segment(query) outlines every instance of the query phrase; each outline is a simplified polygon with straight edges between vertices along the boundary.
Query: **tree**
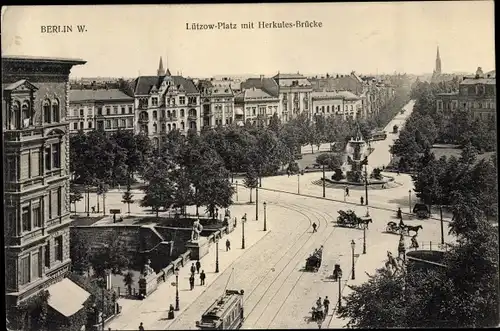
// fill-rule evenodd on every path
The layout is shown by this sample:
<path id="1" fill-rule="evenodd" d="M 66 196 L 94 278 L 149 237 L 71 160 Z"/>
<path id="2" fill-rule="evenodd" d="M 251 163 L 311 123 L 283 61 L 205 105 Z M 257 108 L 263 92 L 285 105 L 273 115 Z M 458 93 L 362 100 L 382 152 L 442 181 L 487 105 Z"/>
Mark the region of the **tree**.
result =
<path id="1" fill-rule="evenodd" d="M 145 171 L 145 179 L 147 180 L 147 184 L 144 190 L 145 195 L 141 202 L 141 206 L 150 207 L 156 213 L 156 217 L 158 217 L 160 208 L 168 209 L 174 202 L 174 193 L 175 195 L 174 183 L 172 179 L 173 164 L 166 161 L 160 158 L 155 158 Z"/>
<path id="2" fill-rule="evenodd" d="M 324 153 L 316 157 L 316 163 L 322 166 L 327 166 L 330 170 L 334 170 L 341 167 L 342 165 L 342 158 L 338 154 L 328 153 Z"/>
<path id="3" fill-rule="evenodd" d="M 185 168 L 177 169 L 176 174 L 174 178 L 175 188 L 173 208 L 180 208 L 182 215 L 186 215 L 186 206 L 187 206 L 193 203 L 194 195 L 194 191 Z"/>
<path id="4" fill-rule="evenodd" d="M 123 281 L 125 286 L 127 287 L 129 295 L 132 295 L 132 286 L 134 283 L 134 274 L 130 271 L 128 271 L 123 277 Z"/>
<path id="5" fill-rule="evenodd" d="M 253 167 L 253 166 L 250 165 L 245 175 L 244 183 L 246 187 L 250 188 L 250 203 L 252 203 L 252 190 L 258 186 L 258 179 L 257 174 Z"/>
<path id="6" fill-rule="evenodd" d="M 281 127 L 281 121 L 278 116 L 277 113 L 274 113 L 270 120 L 269 124 L 268 129 L 276 133 L 276 135 L 279 131 Z"/>
<path id="7" fill-rule="evenodd" d="M 75 185 L 70 185 L 70 203 L 74 204 L 74 211 L 76 215 L 76 203 L 84 198 L 83 197 L 83 196 L 79 189 L 74 186 Z"/>
<path id="8" fill-rule="evenodd" d="M 129 253 L 125 250 L 125 246 L 120 241 L 117 233 L 113 231 L 108 237 L 104 246 L 97 250 L 97 248 L 91 255 L 90 262 L 95 273 L 99 277 L 104 278 L 106 272 L 110 272 L 114 274 L 119 274 L 129 266 L 130 262 L 128 258 Z"/>
<path id="9" fill-rule="evenodd" d="M 73 234 L 71 237 L 70 254 L 72 266 L 72 271 L 73 271 L 80 275 L 88 274 L 91 266 L 90 260 L 91 258 L 91 251 L 89 243 L 84 240 L 76 231 L 74 236 Z"/>
<path id="10" fill-rule="evenodd" d="M 127 185 L 127 190 L 123 193 L 122 198 L 122 203 L 126 203 L 127 205 L 128 210 L 128 214 L 130 214 L 130 204 L 134 203 L 133 196 L 133 194 L 131 194 L 131 189 L 130 185 Z"/>

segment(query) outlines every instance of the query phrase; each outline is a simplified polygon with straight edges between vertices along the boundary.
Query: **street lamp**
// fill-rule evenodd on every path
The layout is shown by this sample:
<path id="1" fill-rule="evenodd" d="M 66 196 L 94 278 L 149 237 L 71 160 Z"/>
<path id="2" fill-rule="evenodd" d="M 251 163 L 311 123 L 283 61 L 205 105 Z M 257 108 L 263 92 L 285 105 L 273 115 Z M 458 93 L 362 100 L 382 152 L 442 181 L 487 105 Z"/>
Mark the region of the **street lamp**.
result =
<path id="1" fill-rule="evenodd" d="M 258 198 L 258 194 L 259 190 L 258 189 L 258 185 L 256 188 L 256 221 L 258 221 L 258 207 L 259 203 Z"/>
<path id="2" fill-rule="evenodd" d="M 247 219 L 246 212 L 242 218 L 242 249 L 245 249 L 245 233 L 244 228 L 245 230 L 245 223 Z"/>
<path id="3" fill-rule="evenodd" d="M 297 183 L 298 187 L 297 185 L 298 194 L 300 195 L 300 173 L 297 174 L 297 179 L 298 179 Z"/>
<path id="4" fill-rule="evenodd" d="M 355 280 L 355 259 L 354 261 L 355 255 L 354 257 L 355 244 L 354 240 L 351 241 L 352 255 L 352 275 L 351 279 L 354 280 Z"/>
<path id="5" fill-rule="evenodd" d="M 367 168 L 367 164 L 365 164 L 365 202 L 368 207 L 368 177 Z"/>
<path id="6" fill-rule="evenodd" d="M 444 235 L 443 218 L 442 209 L 442 205 L 440 205 L 440 222 L 441 238 L 441 243 L 443 246 L 445 242 L 444 241 Z"/>
<path id="7" fill-rule="evenodd" d="M 217 237 L 215 242 L 216 244 L 216 256 L 215 269 L 215 273 L 219 273 L 219 258 L 218 253 L 219 249 L 218 248 L 219 238 Z"/>
<path id="8" fill-rule="evenodd" d="M 409 196 L 409 212 L 411 215 L 411 190 L 412 189 L 408 190 Z"/>
<path id="9" fill-rule="evenodd" d="M 324 163 L 322 167 L 323 173 L 323 197 L 324 199 L 326 195 L 325 188 L 325 167 Z"/>
<path id="10" fill-rule="evenodd" d="M 361 254 L 366 254 L 366 232 L 367 224 L 365 224 L 365 226 L 363 228 L 363 253 Z"/>
<path id="11" fill-rule="evenodd" d="M 338 298 L 338 307 L 339 309 L 342 305 L 341 298 L 341 284 L 342 272 L 340 271 L 337 276 L 338 286 L 339 293 Z"/>
<path id="12" fill-rule="evenodd" d="M 267 231 L 266 222 L 266 209 L 267 203 L 265 202 L 263 203 L 264 207 L 264 231 Z"/>
<path id="13" fill-rule="evenodd" d="M 179 303 L 179 298 L 178 281 L 179 269 L 177 266 L 174 270 L 174 271 L 176 278 L 176 305 L 175 310 L 178 311 L 180 310 Z"/>
<path id="14" fill-rule="evenodd" d="M 238 181 L 236 181 L 236 200 L 238 201 L 239 200 L 238 197 Z"/>

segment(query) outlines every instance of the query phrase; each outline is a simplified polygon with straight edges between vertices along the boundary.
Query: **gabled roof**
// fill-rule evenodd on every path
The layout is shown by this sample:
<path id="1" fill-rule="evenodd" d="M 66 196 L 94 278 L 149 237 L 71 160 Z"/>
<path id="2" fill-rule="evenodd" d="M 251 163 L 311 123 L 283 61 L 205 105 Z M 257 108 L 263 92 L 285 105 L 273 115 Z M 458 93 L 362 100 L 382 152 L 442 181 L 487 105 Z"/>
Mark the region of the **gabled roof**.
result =
<path id="1" fill-rule="evenodd" d="M 117 89 L 102 89 L 96 90 L 86 89 L 84 90 L 69 90 L 69 96 L 70 102 L 96 101 L 116 101 L 120 100 L 132 102 L 134 99 L 130 96 Z"/>
<path id="2" fill-rule="evenodd" d="M 340 99 L 352 101 L 361 99 L 358 96 L 353 93 L 349 91 L 315 91 L 311 93 L 311 97 L 314 99 L 328 98 L 335 99 Z"/>
<path id="3" fill-rule="evenodd" d="M 4 87 L 4 91 L 11 91 L 15 90 L 24 85 L 29 89 L 32 90 L 38 90 L 38 88 L 25 79 L 24 79 L 17 81 Z"/>
<path id="4" fill-rule="evenodd" d="M 258 88 L 252 87 L 253 88 L 243 90 L 242 92 L 238 93 L 235 97 L 235 101 L 245 101 L 263 99 L 276 99 L 279 97 L 270 94 L 263 90 Z"/>
<path id="5" fill-rule="evenodd" d="M 134 89 L 134 95 L 148 95 L 152 87 L 153 86 L 160 87 L 161 83 L 166 76 L 140 76 L 135 80 Z M 191 79 L 188 79 L 181 76 L 170 76 L 173 80 L 176 86 L 182 85 L 187 93 L 199 93 L 199 92 L 194 83 Z"/>
<path id="6" fill-rule="evenodd" d="M 279 89 L 278 85 L 274 79 L 270 78 L 250 78 L 245 81 L 241 83 L 241 89 L 244 90 L 253 88 L 260 89 L 264 91 L 274 97 L 278 97 L 279 95 Z"/>

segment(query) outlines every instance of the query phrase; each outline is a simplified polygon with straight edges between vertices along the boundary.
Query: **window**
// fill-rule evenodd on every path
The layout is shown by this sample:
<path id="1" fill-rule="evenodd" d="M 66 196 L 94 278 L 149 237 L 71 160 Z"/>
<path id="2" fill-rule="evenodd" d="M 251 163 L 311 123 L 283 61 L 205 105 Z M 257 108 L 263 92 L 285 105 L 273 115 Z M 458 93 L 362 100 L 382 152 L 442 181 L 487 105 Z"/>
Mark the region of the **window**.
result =
<path id="1" fill-rule="evenodd" d="M 162 123 L 161 126 L 161 132 L 165 132 L 166 131 L 166 127 L 165 123 Z"/>
<path id="2" fill-rule="evenodd" d="M 30 210 L 28 206 L 22 208 L 22 231 L 25 232 L 31 231 L 31 227 Z"/>
<path id="3" fill-rule="evenodd" d="M 153 97 L 152 100 L 152 104 L 153 106 L 157 106 L 158 104 L 158 98 L 157 97 Z"/>
<path id="4" fill-rule="evenodd" d="M 49 242 L 45 245 L 44 258 L 45 266 L 46 268 L 50 268 L 50 244 Z"/>
<path id="5" fill-rule="evenodd" d="M 171 124 L 168 124 L 167 126 L 167 130 L 170 131 L 171 131 Z"/>
<path id="6" fill-rule="evenodd" d="M 180 117 L 183 118 L 185 117 L 185 111 L 186 110 L 182 109 L 180 111 Z"/>
<path id="7" fill-rule="evenodd" d="M 330 111 L 330 106 L 328 104 L 327 109 L 328 114 Z"/>
<path id="8" fill-rule="evenodd" d="M 39 252 L 34 252 L 31 257 L 31 279 L 34 280 L 39 278 L 40 276 L 40 271 L 39 256 Z"/>
<path id="9" fill-rule="evenodd" d="M 106 107 L 106 115 L 110 115 L 111 111 L 110 107 Z"/>
<path id="10" fill-rule="evenodd" d="M 59 101 L 57 100 L 53 100 L 52 103 L 52 121 L 55 122 L 59 122 L 60 120 L 60 116 Z"/>
<path id="11" fill-rule="evenodd" d="M 74 109 L 73 112 L 73 113 L 75 117 L 78 116 L 78 109 Z"/>
<path id="12" fill-rule="evenodd" d="M 133 118 L 128 118 L 127 121 L 128 122 L 127 126 L 129 127 L 133 127 Z"/>
<path id="13" fill-rule="evenodd" d="M 19 278 L 20 285 L 24 285 L 30 282 L 30 257 L 29 255 L 22 258 L 21 257 L 20 264 L 20 280 Z"/>
<path id="14" fill-rule="evenodd" d="M 114 115 L 118 114 L 118 106 L 113 106 L 113 114 L 116 114 Z"/>
<path id="15" fill-rule="evenodd" d="M 8 155 L 6 164 L 7 180 L 12 181 L 16 181 L 16 158 L 13 156 L 9 156 Z"/>
<path id="16" fill-rule="evenodd" d="M 119 120 L 115 119 L 114 118 L 112 126 L 113 128 L 117 128 L 118 126 L 118 121 Z"/>
<path id="17" fill-rule="evenodd" d="M 60 168 L 61 166 L 61 157 L 60 152 L 61 154 L 61 148 L 59 143 L 52 145 L 52 154 L 53 168 Z M 80 123 L 83 124 L 83 123 L 84 122 Z"/>
<path id="18" fill-rule="evenodd" d="M 152 116 L 153 116 L 153 120 L 157 120 L 157 111 L 153 111 Z"/>
<path id="19" fill-rule="evenodd" d="M 123 105 L 121 108 L 121 114 L 125 114 L 126 113 L 126 109 Z"/>
<path id="20" fill-rule="evenodd" d="M 178 117 L 176 115 L 176 110 L 173 110 L 172 113 L 172 117 L 174 118 Z"/>
<path id="21" fill-rule="evenodd" d="M 63 240 L 62 236 L 59 236 L 55 238 L 54 243 L 54 256 L 56 261 L 62 261 L 63 259 L 63 250 L 62 243 L 63 245 Z"/>
<path id="22" fill-rule="evenodd" d="M 121 119 L 120 122 L 120 127 L 124 128 L 125 126 L 126 128 L 126 120 L 125 119 Z"/>
<path id="23" fill-rule="evenodd" d="M 49 214 L 49 220 L 52 219 L 52 191 L 49 191 L 48 194 L 48 199 L 49 201 L 48 200 Z"/>
<path id="24" fill-rule="evenodd" d="M 101 116 L 102 116 L 102 107 L 99 107 L 98 110 L 98 115 Z"/>
<path id="25" fill-rule="evenodd" d="M 133 113 L 133 107 L 132 106 L 128 106 L 128 113 L 131 114 Z"/>
<path id="26" fill-rule="evenodd" d="M 88 116 L 92 116 L 92 110 L 93 109 L 89 108 L 87 114 Z"/>
<path id="27" fill-rule="evenodd" d="M 76 122 L 73 123 L 73 128 L 74 130 L 78 130 L 78 123 Z"/>
<path id="28" fill-rule="evenodd" d="M 83 129 L 84 127 L 84 123 L 82 122 L 80 122 L 80 129 Z"/>
<path id="29" fill-rule="evenodd" d="M 32 211 L 33 215 L 33 225 L 35 228 L 39 228 L 42 226 L 41 217 L 41 210 L 40 206 L 35 206 Z"/>
<path id="30" fill-rule="evenodd" d="M 153 133 L 157 133 L 157 125 L 155 122 L 153 125 Z"/>
<path id="31" fill-rule="evenodd" d="M 111 121 L 110 120 L 106 120 L 105 124 L 105 128 L 108 129 L 112 128 L 111 127 Z"/>
<path id="32" fill-rule="evenodd" d="M 44 101 L 43 102 L 43 109 L 44 119 L 44 123 L 51 123 L 51 118 L 50 105 L 50 101 L 46 100 Z"/>
<path id="33" fill-rule="evenodd" d="M 252 107 L 252 115 L 255 116 L 256 114 L 256 107 Z"/>
<path id="34" fill-rule="evenodd" d="M 62 189 L 60 186 L 57 190 L 56 198 L 57 200 L 57 216 L 61 216 L 62 214 Z"/>
<path id="35" fill-rule="evenodd" d="M 184 122 L 181 122 L 181 130 L 185 130 L 185 126 Z"/>
<path id="36" fill-rule="evenodd" d="M 186 100 L 185 101 L 185 97 L 184 96 L 180 96 L 182 97 L 179 97 L 179 103 L 180 105 L 184 105 Z"/>
<path id="37" fill-rule="evenodd" d="M 45 150 L 45 168 L 46 170 L 50 170 L 52 169 L 51 154 L 51 149 L 50 147 L 46 147 Z"/>
<path id="38" fill-rule="evenodd" d="M 83 117 L 84 115 L 84 110 L 82 109 L 80 109 L 80 117 Z"/>
<path id="39" fill-rule="evenodd" d="M 92 121 L 88 121 L 88 128 L 91 129 L 92 129 Z"/>

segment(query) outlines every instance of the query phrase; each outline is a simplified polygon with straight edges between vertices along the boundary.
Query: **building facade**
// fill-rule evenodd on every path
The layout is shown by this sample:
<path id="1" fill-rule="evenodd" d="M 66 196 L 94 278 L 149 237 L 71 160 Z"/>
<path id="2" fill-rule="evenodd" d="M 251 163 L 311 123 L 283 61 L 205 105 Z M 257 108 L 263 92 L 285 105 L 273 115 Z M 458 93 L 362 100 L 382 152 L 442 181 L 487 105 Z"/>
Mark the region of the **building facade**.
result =
<path id="1" fill-rule="evenodd" d="M 452 93 L 442 93 L 437 95 L 436 100 L 436 108 L 438 112 L 448 115 L 457 110 L 466 111 L 472 113 L 474 117 L 486 121 L 496 121 L 496 77 L 494 72 L 484 74 L 480 66 L 476 72 L 475 76 L 471 77 L 464 77 L 460 83 L 458 92 Z"/>
<path id="2" fill-rule="evenodd" d="M 312 85 L 307 78 L 299 74 L 281 74 L 279 73 L 273 77 L 279 87 L 280 111 L 280 117 L 284 123 L 302 113 L 307 113 L 310 119 L 311 113 L 311 101 Z"/>
<path id="3" fill-rule="evenodd" d="M 229 82 L 230 81 L 217 81 L 213 80 L 200 80 L 197 85 L 199 92 L 200 90 L 201 104 L 202 128 L 211 128 L 219 126 L 231 125 L 234 121 L 234 93 Z"/>
<path id="4" fill-rule="evenodd" d="M 237 125 L 241 126 L 247 123 L 253 125 L 258 125 L 267 126 L 271 118 L 275 113 L 279 115 L 279 97 L 275 95 L 272 95 L 261 89 L 253 87 L 254 88 L 246 89 L 235 96 L 235 121 Z"/>
<path id="5" fill-rule="evenodd" d="M 134 102 L 134 98 L 117 89 L 109 89 L 98 90 L 87 89 L 83 90 L 70 90 L 70 106 L 67 119 L 70 124 L 70 134 L 76 133 L 80 130 L 87 132 L 95 129 L 107 132 L 113 132 L 119 130 L 134 130 L 135 115 Z"/>
<path id="6" fill-rule="evenodd" d="M 353 120 L 361 117 L 363 111 L 361 98 L 348 91 L 325 91 L 321 92 L 311 92 L 313 115 L 315 116 L 336 117 L 344 120 L 351 119 Z"/>
<path id="7" fill-rule="evenodd" d="M 136 121 L 135 126 L 137 131 L 146 134 L 151 138 L 153 143 L 158 146 L 161 141 L 165 141 L 167 133 L 172 130 L 179 129 L 182 134 L 186 134 L 189 129 L 199 132 L 202 126 L 201 117 L 201 98 L 198 90 L 192 80 L 181 76 L 173 76 L 168 69 L 164 70 L 161 58 L 157 76 L 141 76 L 134 80 L 133 84 L 134 98 L 134 104 L 136 111 Z"/>
<path id="8" fill-rule="evenodd" d="M 67 110 L 69 106 L 69 72 L 74 65 L 82 65 L 86 61 L 68 59 L 2 56 L 3 117 L 4 155 L 6 168 L 4 172 L 4 210 L 6 294 L 7 308 L 10 314 L 12 307 L 16 307 L 46 288 L 50 294 L 49 306 L 57 310 L 57 300 L 71 301 L 75 298 L 62 298 L 65 294 L 53 290 L 52 286 L 63 280 L 70 270 L 69 239 L 70 212 L 69 197 L 69 126 L 67 120 Z M 26 319 L 18 322 L 17 328 L 30 329 L 31 320 L 28 313 Z M 64 286 L 75 286 L 84 291 L 67 279 Z M 11 321 L 18 319 L 14 316 Z"/>

